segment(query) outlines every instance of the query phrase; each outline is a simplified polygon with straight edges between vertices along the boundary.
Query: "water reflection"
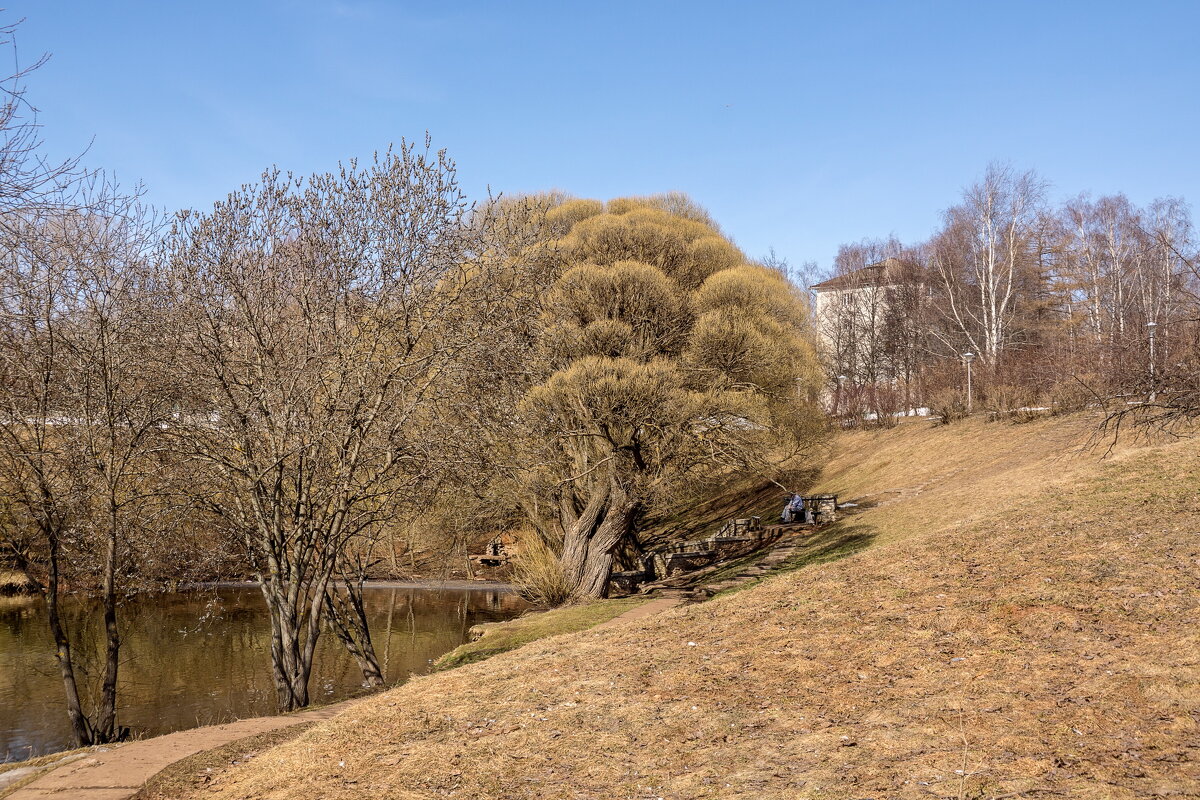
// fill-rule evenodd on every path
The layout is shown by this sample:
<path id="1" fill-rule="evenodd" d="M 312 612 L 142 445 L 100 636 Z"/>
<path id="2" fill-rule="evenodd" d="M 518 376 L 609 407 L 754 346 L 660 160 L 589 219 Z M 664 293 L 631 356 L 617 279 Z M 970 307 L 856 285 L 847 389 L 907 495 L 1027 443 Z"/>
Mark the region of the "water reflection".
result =
<path id="1" fill-rule="evenodd" d="M 249 716 L 274 713 L 274 692 L 270 676 L 269 627 L 261 595 L 256 587 L 237 587 L 140 597 L 129 600 L 121 609 L 124 660 L 120 672 L 120 722 L 144 737 Z M 61 685 L 41 599 L 0 598 L 0 760 L 22 759 L 70 747 L 70 730 L 64 709 Z M 386 680 L 393 685 L 428 670 L 431 661 L 466 640 L 468 628 L 477 623 L 512 618 L 527 606 L 514 594 L 493 590 L 371 589 L 365 595 L 372 635 Z M 361 672 L 333 635 L 326 632 L 319 645 L 310 693 L 315 704 L 338 700 L 360 688 Z M 76 604 L 70 611 L 77 620 L 82 609 Z"/>

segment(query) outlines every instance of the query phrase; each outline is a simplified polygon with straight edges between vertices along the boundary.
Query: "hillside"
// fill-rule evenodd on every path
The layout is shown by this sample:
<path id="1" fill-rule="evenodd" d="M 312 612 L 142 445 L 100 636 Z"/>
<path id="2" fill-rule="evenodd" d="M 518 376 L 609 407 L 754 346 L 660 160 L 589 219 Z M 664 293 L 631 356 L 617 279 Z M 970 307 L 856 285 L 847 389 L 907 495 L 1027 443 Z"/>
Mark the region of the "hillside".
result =
<path id="1" fill-rule="evenodd" d="M 892 431 L 841 435 L 817 485 L 863 505 L 828 535 L 837 560 L 798 569 L 743 591 L 623 626 L 546 639 L 482 663 L 411 681 L 220 775 L 195 796 L 226 798 L 490 797 L 495 798 L 942 798 L 1200 796 L 1200 551 L 1196 535 L 1200 514 L 1200 440 L 1125 448 L 1109 459 L 1077 450 L 1093 420 L 1067 417 L 1018 425 L 970 422 L 937 429 L 913 422 Z"/>

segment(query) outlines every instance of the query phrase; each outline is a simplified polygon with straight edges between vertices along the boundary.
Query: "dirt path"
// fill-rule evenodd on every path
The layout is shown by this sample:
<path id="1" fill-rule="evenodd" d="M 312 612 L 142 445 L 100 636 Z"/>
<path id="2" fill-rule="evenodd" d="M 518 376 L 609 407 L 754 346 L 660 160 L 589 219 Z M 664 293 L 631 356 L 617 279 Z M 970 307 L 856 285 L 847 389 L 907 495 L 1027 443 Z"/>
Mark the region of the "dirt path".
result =
<path id="1" fill-rule="evenodd" d="M 591 630 L 598 630 L 617 626 L 630 621 L 642 619 L 674 607 L 681 602 L 679 598 L 673 597 L 662 597 L 636 607 L 596 626 Z"/>
<path id="2" fill-rule="evenodd" d="M 149 778 L 180 759 L 248 737 L 306 722 L 329 719 L 357 701 L 351 700 L 318 709 L 284 716 L 249 718 L 230 723 L 186 730 L 144 740 L 115 745 L 108 748 L 67 757 L 49 772 L 8 795 L 4 800 L 44 800 L 51 797 L 60 800 L 126 800 L 134 795 Z"/>

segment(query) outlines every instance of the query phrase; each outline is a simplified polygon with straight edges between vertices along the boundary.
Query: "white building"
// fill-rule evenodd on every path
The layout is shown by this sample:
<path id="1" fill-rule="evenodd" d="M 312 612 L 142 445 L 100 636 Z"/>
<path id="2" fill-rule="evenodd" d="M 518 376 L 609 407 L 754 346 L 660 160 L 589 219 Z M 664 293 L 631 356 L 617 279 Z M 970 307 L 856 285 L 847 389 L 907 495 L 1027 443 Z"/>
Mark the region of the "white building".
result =
<path id="1" fill-rule="evenodd" d="M 924 272 L 918 264 L 895 258 L 889 258 L 862 268 L 844 273 L 810 287 L 815 296 L 815 324 L 820 352 L 832 381 L 827 398 L 833 413 L 858 413 L 859 407 L 883 414 L 894 406 L 910 408 L 914 400 L 912 389 L 917 374 L 920 338 L 924 332 L 917 318 L 924 308 L 927 289 Z"/>

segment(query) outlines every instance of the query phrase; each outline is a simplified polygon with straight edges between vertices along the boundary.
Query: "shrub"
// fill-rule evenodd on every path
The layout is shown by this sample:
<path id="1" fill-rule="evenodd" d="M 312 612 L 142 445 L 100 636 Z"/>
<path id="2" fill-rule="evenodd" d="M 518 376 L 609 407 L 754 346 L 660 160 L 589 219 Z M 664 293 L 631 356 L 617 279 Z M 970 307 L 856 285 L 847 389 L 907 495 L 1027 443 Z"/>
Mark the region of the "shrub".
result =
<path id="1" fill-rule="evenodd" d="M 1006 383 L 997 381 L 984 386 L 980 392 L 982 404 L 987 410 L 995 412 L 994 417 L 1000 419 L 1008 418 L 1017 414 L 1020 409 L 1036 405 L 1036 395 L 1027 387 L 1012 383 Z"/>
<path id="2" fill-rule="evenodd" d="M 1050 393 L 1050 405 L 1054 414 L 1069 413 L 1082 410 L 1099 401 L 1101 394 L 1093 387 L 1101 385 L 1099 380 L 1094 376 L 1086 375 L 1081 378 L 1072 378 L 1055 384 Z"/>
<path id="3" fill-rule="evenodd" d="M 871 412 L 875 415 L 874 423 L 875 427 L 887 429 L 897 426 L 898 416 L 904 409 L 904 399 L 897 387 L 879 384 L 869 387 L 869 403 Z"/>
<path id="4" fill-rule="evenodd" d="M 562 605 L 572 599 L 573 589 L 563 572 L 558 556 L 537 532 L 531 529 L 523 529 L 517 533 L 517 551 L 511 560 L 512 572 L 511 581 L 518 594 L 535 605 L 553 607 Z"/>
<path id="5" fill-rule="evenodd" d="M 965 397 L 961 392 L 951 389 L 943 389 L 932 393 L 927 403 L 932 413 L 941 418 L 941 424 L 946 425 L 954 421 L 963 419 L 968 415 Z"/>

